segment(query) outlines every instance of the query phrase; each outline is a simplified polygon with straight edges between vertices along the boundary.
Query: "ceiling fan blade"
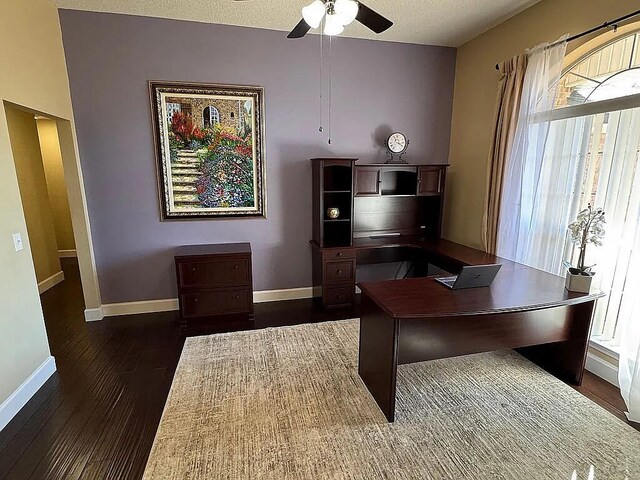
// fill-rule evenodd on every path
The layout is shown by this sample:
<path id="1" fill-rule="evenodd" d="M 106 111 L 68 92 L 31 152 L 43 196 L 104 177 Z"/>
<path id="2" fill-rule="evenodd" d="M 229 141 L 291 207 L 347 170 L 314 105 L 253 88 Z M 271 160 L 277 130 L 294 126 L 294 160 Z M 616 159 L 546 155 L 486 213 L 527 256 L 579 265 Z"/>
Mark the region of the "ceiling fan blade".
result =
<path id="1" fill-rule="evenodd" d="M 304 19 L 302 19 L 287 36 L 287 38 L 300 38 L 304 37 L 311 27 L 306 23 Z"/>
<path id="2" fill-rule="evenodd" d="M 368 7 L 361 2 L 359 2 L 359 7 L 356 19 L 358 21 L 376 33 L 382 33 L 393 25 L 391 21 L 381 15 Z"/>

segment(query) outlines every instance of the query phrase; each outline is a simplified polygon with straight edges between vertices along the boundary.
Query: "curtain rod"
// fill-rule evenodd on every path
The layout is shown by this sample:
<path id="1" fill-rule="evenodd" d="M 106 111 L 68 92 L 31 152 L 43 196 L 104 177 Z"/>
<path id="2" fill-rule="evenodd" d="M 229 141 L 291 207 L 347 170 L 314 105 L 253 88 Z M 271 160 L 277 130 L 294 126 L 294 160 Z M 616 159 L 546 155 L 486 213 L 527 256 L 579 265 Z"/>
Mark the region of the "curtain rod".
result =
<path id="1" fill-rule="evenodd" d="M 572 41 L 600 30 L 612 27 L 614 28 L 614 32 L 618 27 L 618 23 L 633 17 L 640 15 L 640 10 L 638 10 L 625 15 L 610 21 L 605 22 L 601 25 L 597 26 L 578 34 L 572 36 L 567 39 L 567 43 Z M 499 64 L 495 65 L 496 70 L 499 70 Z"/>

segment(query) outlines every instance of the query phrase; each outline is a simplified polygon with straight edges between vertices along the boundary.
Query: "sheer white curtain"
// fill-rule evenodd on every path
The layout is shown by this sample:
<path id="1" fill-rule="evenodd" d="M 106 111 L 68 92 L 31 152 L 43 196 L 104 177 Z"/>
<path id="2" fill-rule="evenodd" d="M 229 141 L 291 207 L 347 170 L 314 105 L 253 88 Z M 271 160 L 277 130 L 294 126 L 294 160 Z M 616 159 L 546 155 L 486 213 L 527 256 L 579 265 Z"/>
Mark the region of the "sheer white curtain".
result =
<path id="1" fill-rule="evenodd" d="M 607 242 L 601 252 L 596 252 L 595 259 L 602 267 L 601 289 L 609 293 L 604 302 L 599 302 L 595 326 L 604 338 L 611 338 L 619 344 L 619 381 L 621 392 L 628 409 L 628 419 L 640 423 L 640 207 L 640 107 L 619 112 L 610 112 L 607 137 L 611 137 L 611 141 L 605 141 L 602 164 L 596 201 L 604 205 L 608 223 Z"/>
<path id="2" fill-rule="evenodd" d="M 506 167 L 499 221 L 497 254 L 557 274 L 564 274 L 563 260 L 575 261 L 577 252 L 569 240 L 567 226 L 588 203 L 605 208 L 607 223 L 604 247 L 592 247 L 587 250 L 587 264 L 596 264 L 594 284 L 608 295 L 598 302 L 594 317 L 593 338 L 609 345 L 620 353 L 619 380 L 622 395 L 627 405 L 629 419 L 640 423 L 640 95 L 568 107 L 554 110 L 555 86 L 561 73 L 565 41 L 551 46 L 536 47 L 530 53 L 514 146 Z"/>
<path id="3" fill-rule="evenodd" d="M 629 284 L 625 289 L 626 294 L 620 306 L 621 310 L 628 310 L 621 313 L 624 319 L 621 329 L 619 369 L 618 375 L 621 392 L 628 409 L 627 415 L 629 420 L 640 423 L 640 303 L 638 296 L 640 289 L 637 272 L 640 267 L 640 232 L 636 231 L 635 236 L 634 248 L 631 258 L 630 267 L 635 273 L 626 277 Z M 636 180 L 639 175 L 636 171 Z"/>
<path id="4" fill-rule="evenodd" d="M 640 136 L 640 107 L 614 111 L 601 111 L 607 107 L 603 105 L 593 105 L 591 114 L 552 121 L 543 170 L 548 177 L 557 177 L 559 182 L 567 182 L 568 186 L 559 190 L 572 192 L 569 199 L 556 201 L 566 206 L 570 220 L 589 203 L 604 208 L 606 215 L 606 234 L 603 247 L 589 247 L 587 251 L 587 264 L 595 264 L 594 287 L 608 294 L 597 303 L 591 337 L 619 353 L 619 384 L 628 409 L 628 416 L 632 420 L 640 423 L 640 274 Z M 561 274 L 563 259 L 575 262 L 578 252 L 568 241 L 566 226 L 568 219 L 559 214 L 555 224 L 551 223 L 542 228 L 555 235 L 558 240 L 547 244 L 548 250 L 538 258 L 545 261 L 536 266 Z M 638 99 L 628 98 L 627 107 L 639 104 Z M 550 182 L 548 197 L 552 199 L 555 182 Z M 575 109 L 567 108 L 563 116 L 571 115 Z M 573 164 L 565 169 L 566 162 Z M 564 171 L 573 173 L 565 176 Z"/>
<path id="5" fill-rule="evenodd" d="M 543 206 L 544 197 L 541 183 L 545 181 L 542 172 L 543 161 L 549 133 L 550 113 L 553 109 L 557 84 L 561 74 L 566 48 L 566 36 L 552 44 L 540 45 L 529 51 L 528 65 L 525 74 L 520 110 L 512 151 L 507 161 L 498 228 L 497 251 L 498 255 L 538 267 L 541 252 L 547 250 L 537 245 L 542 239 L 533 236 L 533 232 L 539 232 L 538 224 L 545 222 L 548 216 L 556 216 L 563 206 L 553 202 Z M 551 232 L 545 232 L 546 241 L 556 241 Z M 540 117 L 547 115 L 548 119 Z"/>

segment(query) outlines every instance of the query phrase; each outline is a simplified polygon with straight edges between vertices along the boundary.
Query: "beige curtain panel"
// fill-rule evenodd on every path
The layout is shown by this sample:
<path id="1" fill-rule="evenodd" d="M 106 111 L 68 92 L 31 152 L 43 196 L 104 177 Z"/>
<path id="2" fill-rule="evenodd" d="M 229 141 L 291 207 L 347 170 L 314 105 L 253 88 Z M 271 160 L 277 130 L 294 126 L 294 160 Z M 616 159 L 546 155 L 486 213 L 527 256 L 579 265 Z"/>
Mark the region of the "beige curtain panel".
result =
<path id="1" fill-rule="evenodd" d="M 497 100 L 494 132 L 489 156 L 487 180 L 487 193 L 485 199 L 485 206 L 482 231 L 484 248 L 489 253 L 495 254 L 497 247 L 497 232 L 499 222 L 503 180 L 506 165 L 515 135 L 524 78 L 527 62 L 527 54 L 523 53 L 499 65 L 499 70 L 501 75 Z"/>

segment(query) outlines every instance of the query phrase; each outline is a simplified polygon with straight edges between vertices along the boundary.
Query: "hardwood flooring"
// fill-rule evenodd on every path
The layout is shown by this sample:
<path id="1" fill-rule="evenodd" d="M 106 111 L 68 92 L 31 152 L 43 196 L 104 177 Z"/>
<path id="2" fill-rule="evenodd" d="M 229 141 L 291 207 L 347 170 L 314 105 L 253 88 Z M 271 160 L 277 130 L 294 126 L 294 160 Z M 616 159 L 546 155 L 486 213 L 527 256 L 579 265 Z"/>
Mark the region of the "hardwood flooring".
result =
<path id="1" fill-rule="evenodd" d="M 0 434 L 0 479 L 138 479 L 142 475 L 185 338 L 179 332 L 176 312 L 112 317 L 99 322 L 84 322 L 84 307 L 77 265 L 74 259 L 62 259 L 66 280 L 41 296 L 51 351 L 55 357 L 58 370 Z M 256 304 L 254 323 L 223 325 L 213 329 L 190 330 L 189 335 L 351 318 L 359 316 L 359 308 L 324 312 L 317 312 L 309 299 Z M 616 388 L 586 371 L 584 382 L 577 390 L 624 420 L 624 404 Z"/>

